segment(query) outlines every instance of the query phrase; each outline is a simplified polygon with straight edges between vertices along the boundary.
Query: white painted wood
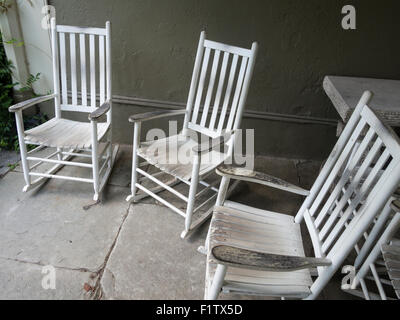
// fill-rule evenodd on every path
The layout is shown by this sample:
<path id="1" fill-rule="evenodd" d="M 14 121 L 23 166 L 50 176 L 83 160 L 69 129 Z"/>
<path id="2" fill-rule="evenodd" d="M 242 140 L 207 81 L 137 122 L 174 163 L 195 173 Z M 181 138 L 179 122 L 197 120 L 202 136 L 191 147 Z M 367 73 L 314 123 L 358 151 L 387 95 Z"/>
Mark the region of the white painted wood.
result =
<path id="1" fill-rule="evenodd" d="M 310 195 L 304 202 L 296 216 L 296 222 L 300 223 L 302 220 L 304 211 L 310 207 L 318 194 L 320 189 L 325 182 L 333 167 L 335 166 L 338 159 L 341 155 L 343 150 L 348 144 L 348 140 L 353 133 L 354 128 L 356 127 L 360 119 L 359 115 L 363 107 L 370 101 L 372 97 L 372 92 L 366 91 L 362 96 L 354 112 L 354 117 L 350 118 L 348 122 L 336 144 L 333 149 L 333 151 L 328 158 L 312 188 L 310 191 Z M 310 209 L 311 216 L 313 214 L 311 207 Z"/>
<path id="2" fill-rule="evenodd" d="M 94 200 L 97 201 L 99 196 L 99 178 L 98 157 L 98 139 L 97 122 L 95 121 L 91 121 L 91 125 L 92 133 L 91 137 L 92 139 L 92 164 L 93 180 L 94 192 L 95 190 Z"/>
<path id="3" fill-rule="evenodd" d="M 26 131 L 25 140 L 50 147 L 62 147 L 66 148 L 70 147 L 77 148 L 90 148 L 92 143 L 91 134 L 91 128 L 90 123 L 80 122 L 64 119 L 58 119 L 54 118 L 32 129 Z M 102 138 L 108 129 L 107 123 L 98 123 L 98 131 L 97 133 L 98 137 Z"/>
<path id="4" fill-rule="evenodd" d="M 244 57 L 242 57 L 242 61 L 238 78 L 232 104 L 228 121 L 226 128 L 227 131 L 232 130 L 233 121 L 234 121 L 237 108 L 238 107 L 239 97 L 241 93 L 244 78 L 247 65 L 247 61 L 248 59 Z"/>
<path id="5" fill-rule="evenodd" d="M 201 119 L 200 126 L 205 126 L 206 124 L 209 109 L 215 82 L 219 60 L 220 54 L 221 53 L 218 49 L 214 53 L 213 63 L 207 93 L 203 111 L 203 114 Z"/>
<path id="6" fill-rule="evenodd" d="M 155 178 L 154 175 L 151 175 L 144 171 L 139 168 L 137 168 L 136 171 L 146 177 L 150 180 L 156 183 L 161 186 L 165 189 L 174 194 L 181 199 L 186 202 L 188 202 L 188 198 L 172 188 L 158 179 Z"/>
<path id="7" fill-rule="evenodd" d="M 72 101 L 72 105 L 77 105 L 77 83 L 76 62 L 76 45 L 75 34 L 70 34 L 70 54 L 71 74 L 71 83 Z"/>
<path id="8" fill-rule="evenodd" d="M 68 104 L 67 105 L 61 104 L 61 110 L 63 111 L 80 112 L 86 112 L 84 113 L 93 112 L 98 108 L 94 107 L 78 107 L 74 105 Z"/>
<path id="9" fill-rule="evenodd" d="M 243 118 L 244 109 L 246 102 L 250 86 L 250 83 L 253 75 L 255 63 L 255 59 L 257 54 L 258 48 L 258 44 L 257 42 L 253 42 L 251 49 L 251 55 L 249 58 L 247 70 L 243 84 L 242 92 L 239 100 L 239 104 L 237 110 L 237 112 L 233 127 L 234 130 L 240 128 L 241 122 L 242 116 Z"/>
<path id="10" fill-rule="evenodd" d="M 212 284 L 207 297 L 205 298 L 208 300 L 213 300 L 217 299 L 223 285 L 224 278 L 225 278 L 227 270 L 227 267 L 219 264 L 217 267 L 215 274 L 213 278 Z"/>
<path id="11" fill-rule="evenodd" d="M 105 81 L 106 83 L 105 74 L 105 45 L 104 36 L 100 36 L 99 39 L 99 59 L 100 79 L 99 78 L 100 85 L 100 89 L 99 87 L 100 93 L 100 105 L 104 103 L 105 99 L 105 93 L 106 95 L 105 88 Z"/>
<path id="12" fill-rule="evenodd" d="M 187 112 L 185 116 L 183 128 L 183 135 L 186 135 L 189 121 L 192 112 L 196 91 L 197 84 L 199 76 L 204 49 L 204 44 L 206 33 L 202 31 L 200 36 L 195 62 L 189 93 L 187 103 L 187 107 L 186 105 Z"/>
<path id="13" fill-rule="evenodd" d="M 55 18 L 51 18 L 51 34 L 52 56 L 53 78 L 53 85 L 55 97 L 55 114 L 56 118 L 60 118 L 61 116 L 61 112 L 60 105 L 61 101 L 60 98 L 59 65 L 59 57 L 58 42 L 56 28 L 56 23 Z"/>
<path id="14" fill-rule="evenodd" d="M 128 196 L 127 201 L 134 200 L 134 199 L 136 192 L 137 175 L 138 159 L 138 154 L 137 154 L 139 146 L 140 140 L 141 126 L 141 122 L 137 122 L 134 124 L 133 145 L 132 167 L 131 182 L 131 194 L 132 195 Z"/>
<path id="15" fill-rule="evenodd" d="M 229 53 L 225 51 L 221 69 L 220 76 L 217 91 L 212 114 L 209 127 L 210 130 L 214 130 L 216 121 L 221 99 L 223 88 L 224 85 L 226 72 L 229 58 Z"/>
<path id="16" fill-rule="evenodd" d="M 237 118 L 242 116 L 242 112 L 239 112 L 238 104 L 244 108 L 245 100 L 242 93 L 247 94 L 244 85 L 249 85 L 252 71 L 250 64 L 255 58 L 255 45 L 249 50 L 205 40 L 205 33 L 201 32 L 186 109 L 182 133 L 163 139 L 140 143 L 135 137 L 139 136 L 140 127 L 136 127 L 137 123 L 165 116 L 159 114 L 137 115 L 130 117 L 130 121 L 135 123 L 134 143 L 132 173 L 132 186 L 131 195 L 127 197 L 127 201 L 135 201 L 144 196 L 135 194 L 137 188 L 164 204 L 179 214 L 185 217 L 185 228 L 181 235 L 182 239 L 186 237 L 206 220 L 212 213 L 212 204 L 215 200 L 218 189 L 215 184 L 211 185 L 204 181 L 206 176 L 229 157 L 226 150 L 220 152 L 216 150 L 219 145 L 233 145 L 234 134 L 225 129 L 220 131 L 216 130 L 219 107 L 222 98 L 224 95 L 223 114 L 224 119 L 229 110 L 231 94 L 235 102 L 234 114 L 230 118 L 230 125 L 241 123 Z M 165 173 L 189 186 L 189 197 L 174 195 L 188 202 L 185 213 L 143 186 L 136 176 L 141 172 L 137 167 L 138 156 Z M 188 129 L 212 138 L 214 149 L 199 143 L 191 138 Z M 182 146 L 192 151 L 190 163 L 181 163 L 180 159 L 174 161 Z M 160 192 L 160 189 L 171 191 L 161 183 L 152 175 L 148 175 L 149 179 L 159 185 L 154 189 Z M 204 195 L 208 191 L 216 192 L 195 206 L 195 200 Z M 230 67 L 229 84 L 225 87 L 225 80 L 228 67 Z M 237 71 L 237 65 L 240 58 L 244 58 L 241 71 Z M 223 139 L 227 133 L 231 134 L 229 140 Z M 205 187 L 197 193 L 198 184 Z M 233 88 L 238 77 L 237 92 Z M 219 62 L 223 52 L 222 64 Z M 228 61 L 232 54 L 232 62 Z M 169 148 L 162 147 L 167 144 Z M 157 148 L 158 152 L 154 153 Z"/>
<path id="17" fill-rule="evenodd" d="M 396 213 L 393 218 L 389 218 L 389 213 L 391 212 L 390 205 L 392 198 L 384 208 L 384 224 L 380 224 L 378 228 L 381 235 L 377 240 L 372 233 L 366 235 L 366 243 L 364 244 L 362 249 L 357 251 L 357 257 L 356 261 L 362 259 L 362 264 L 358 263 L 358 267 L 354 266 L 356 270 L 356 274 L 351 286 L 351 290 L 357 289 L 358 285 L 361 283 L 363 295 L 362 297 L 369 301 L 371 295 L 378 299 L 386 300 L 392 298 L 387 296 L 382 284 L 387 284 L 391 285 L 391 282 L 387 283 L 385 279 L 381 279 L 375 267 L 377 260 L 381 255 L 381 249 L 389 243 L 400 227 L 400 214 Z M 378 291 L 379 295 L 374 292 L 370 292 L 368 288 L 363 285 L 365 278 L 373 280 Z M 383 271 L 390 273 L 391 269 L 387 264 Z M 372 274 L 372 277 L 367 276 L 369 268 Z M 370 240 L 372 235 L 373 246 L 370 246 Z M 364 253 L 362 258 L 359 253 Z M 376 224 L 373 228 L 376 229 Z M 373 289 L 370 285 L 371 290 Z M 387 223 L 389 219 L 389 223 Z"/>
<path id="18" fill-rule="evenodd" d="M 181 210 L 174 206 L 170 203 L 157 195 L 148 189 L 141 185 L 137 183 L 136 186 L 138 188 L 148 194 L 152 197 L 160 202 L 174 211 L 183 217 L 185 217 L 185 213 Z"/>
<path id="19" fill-rule="evenodd" d="M 85 36 L 84 34 L 80 34 L 80 51 L 81 77 L 81 102 L 82 106 L 87 106 L 87 88 L 86 67 L 86 43 Z"/>
<path id="20" fill-rule="evenodd" d="M 191 182 L 188 200 L 186 201 L 188 202 L 185 219 L 185 230 L 187 233 L 190 229 L 191 224 L 192 220 L 192 216 L 194 208 L 195 196 L 197 192 L 198 183 L 201 159 L 199 155 L 194 155 L 194 160 L 192 168 L 191 178 Z"/>
<path id="21" fill-rule="evenodd" d="M 95 52 L 95 37 L 92 33 L 89 36 L 89 40 L 90 60 L 90 96 L 91 94 L 90 104 L 92 107 L 96 107 L 96 73 Z"/>
<path id="22" fill-rule="evenodd" d="M 204 57 L 198 86 L 196 98 L 194 108 L 191 123 L 192 121 L 195 125 L 196 124 L 200 108 L 200 104 L 202 99 L 203 92 L 208 66 L 209 59 L 210 55 L 210 50 L 211 49 L 207 48 L 205 50 Z"/>
<path id="23" fill-rule="evenodd" d="M 225 122 L 225 118 L 228 108 L 228 106 L 230 99 L 232 91 L 235 74 L 238 60 L 238 55 L 234 55 L 232 61 L 228 82 L 223 105 L 220 116 L 217 130 L 218 132 L 222 132 L 223 126 Z"/>
<path id="24" fill-rule="evenodd" d="M 93 183 L 93 180 L 91 179 L 75 177 L 59 175 L 56 175 L 47 173 L 33 172 L 28 173 L 32 176 L 36 176 L 41 177 L 58 179 L 74 181 L 79 182 Z"/>
<path id="25" fill-rule="evenodd" d="M 22 191 L 28 191 L 42 184 L 46 179 L 51 178 L 93 183 L 95 191 L 94 199 L 98 200 L 101 192 L 109 177 L 118 151 L 118 145 L 113 148 L 111 132 L 111 99 L 99 109 L 96 104 L 97 93 L 96 95 L 95 36 L 99 36 L 99 87 L 98 95 L 101 101 L 105 100 L 106 95 L 111 98 L 111 61 L 110 22 L 106 22 L 106 29 L 62 26 L 56 26 L 54 17 L 51 21 L 51 30 L 53 58 L 54 94 L 43 97 L 32 99 L 14 106 L 9 110 L 16 113 L 18 134 L 19 138 L 24 175 L 26 184 Z M 37 103 L 54 98 L 55 98 L 55 113 L 56 117 L 25 132 L 23 127 L 22 110 Z M 93 169 L 93 179 L 55 175 L 65 165 L 75 166 L 89 169 Z M 62 118 L 61 111 L 74 111 L 90 113 L 91 123 L 68 120 Z M 87 77 L 86 34 L 89 38 L 89 63 L 91 87 L 91 106 L 87 107 Z M 55 147 L 57 151 L 43 158 L 36 156 L 35 152 L 45 147 Z M 29 171 L 45 163 L 55 163 L 53 167 L 44 173 Z M 74 156 L 85 158 L 92 157 L 92 163 L 69 161 Z M 97 117 L 102 112 L 107 112 L 107 123 L 97 123 Z M 34 152 L 27 156 L 26 144 L 38 145 Z M 103 150 L 99 151 L 99 142 L 104 136 L 107 140 Z M 78 93 L 78 71 L 80 75 L 80 85 L 81 93 Z M 89 151 L 92 155 L 80 154 L 75 151 Z M 70 85 L 71 101 L 68 100 L 68 89 Z M 30 176 L 40 177 L 31 183 Z M 70 79 L 67 79 L 67 67 L 70 72 Z M 29 168 L 29 161 L 37 162 Z M 69 39 L 69 46 L 67 51 L 66 39 Z M 78 101 L 79 95 L 82 99 L 79 105 Z M 79 34 L 79 44 L 77 42 L 77 34 Z M 64 151 L 67 147 L 71 151 Z M 79 55 L 76 48 L 79 46 Z M 78 58 L 81 63 L 78 67 Z M 52 158 L 57 155 L 57 159 Z M 62 98 L 60 102 L 60 93 Z"/>
<path id="26" fill-rule="evenodd" d="M 225 44 L 209 40 L 205 40 L 204 43 L 204 47 L 216 50 L 219 50 L 233 54 L 249 57 L 253 54 L 251 50 Z"/>
<path id="27" fill-rule="evenodd" d="M 282 214 L 260 211 L 252 207 L 225 201 L 222 207 L 215 207 L 207 242 L 206 294 L 210 294 L 209 289 L 213 281 L 216 262 L 228 266 L 224 279 L 218 278 L 214 282 L 222 285 L 222 290 L 252 294 L 263 294 L 287 296 L 291 297 L 296 296 L 314 300 L 324 287 L 341 266 L 352 249 L 356 248 L 357 253 L 361 252 L 356 245 L 363 235 L 367 239 L 364 243 L 369 245 L 367 232 L 375 221 L 381 227 L 386 224 L 379 219 L 382 212 L 384 218 L 388 216 L 383 209 L 400 183 L 400 141 L 396 135 L 378 119 L 374 113 L 366 104 L 371 95 L 367 92 L 360 101 L 359 105 L 349 121 L 343 133 L 302 206 L 295 220 L 290 220 Z M 316 258 L 325 257 L 331 264 L 318 266 L 318 277 L 306 285 L 297 275 L 287 274 L 283 278 L 267 275 L 261 279 L 250 266 L 242 263 L 234 263 L 235 259 L 227 261 L 213 259 L 212 248 L 222 245 L 271 255 L 304 257 L 299 221 L 304 217 L 313 245 Z M 364 267 L 372 271 L 372 278 L 376 281 L 381 297 L 386 298 L 381 279 L 375 266 L 369 260 Z M 219 203 L 225 200 L 226 187 L 220 189 Z M 236 178 L 227 170 L 220 170 L 221 174 L 227 178 Z M 300 286 L 308 288 L 309 292 L 303 296 L 297 291 Z M 318 208 L 323 208 L 324 218 L 319 218 L 318 229 L 316 219 L 320 217 Z M 356 151 L 353 148 L 361 135 L 363 138 Z M 363 291 L 367 290 L 362 276 L 360 280 Z M 244 273 L 233 274 L 231 268 L 236 268 Z M 315 211 L 316 220 L 310 211 L 312 207 Z M 274 274 L 282 272 L 278 267 Z M 377 234 L 373 226 L 372 235 Z M 211 291 L 216 295 L 218 290 Z M 275 285 L 272 290 L 269 285 Z M 229 282 L 234 281 L 233 287 Z"/>
<path id="28" fill-rule="evenodd" d="M 58 160 L 49 159 L 45 158 L 33 157 L 27 157 L 27 160 L 37 161 L 41 161 L 43 162 L 60 164 L 65 165 L 75 166 L 79 167 L 92 168 L 92 165 L 90 164 L 85 163 L 68 161 Z"/>
<path id="29" fill-rule="evenodd" d="M 326 195 L 335 178 L 336 178 L 340 170 L 346 161 L 348 156 L 363 130 L 366 124 L 365 120 L 361 119 L 353 133 L 349 141 L 340 157 L 336 163 L 333 169 L 330 173 L 309 210 L 312 217 L 316 213 L 317 209 Z"/>
<path id="30" fill-rule="evenodd" d="M 61 90 L 62 96 L 62 104 L 68 104 L 67 87 L 67 77 L 66 56 L 65 37 L 65 33 L 61 33 L 59 34 L 60 46 L 60 51 L 61 71 L 61 84 L 62 92 Z"/>
<path id="31" fill-rule="evenodd" d="M 106 35 L 106 30 L 103 28 L 82 27 L 73 26 L 57 25 L 57 31 L 61 33 L 76 33 L 83 34 L 104 35 L 102 36 Z"/>
<path id="32" fill-rule="evenodd" d="M 21 161 L 22 166 L 24 175 L 24 178 L 26 185 L 25 187 L 29 187 L 30 183 L 29 170 L 29 164 L 27 160 L 27 150 L 24 138 L 25 133 L 24 132 L 24 126 L 23 119 L 22 110 L 18 110 L 20 111 L 15 112 L 16 125 L 18 134 L 19 145 L 20 149 Z"/>
<path id="33" fill-rule="evenodd" d="M 185 181 L 191 184 L 190 179 L 191 180 L 194 161 L 188 162 L 181 162 L 182 160 L 177 156 L 181 148 L 190 149 L 197 145 L 198 145 L 197 141 L 188 137 L 183 138 L 180 134 L 166 138 L 148 142 L 143 142 L 136 153 L 152 165 L 165 172 L 183 181 Z M 212 171 L 227 158 L 227 154 L 216 151 L 205 152 L 201 157 L 199 175 L 203 176 Z M 167 144 L 170 148 L 164 148 Z M 156 154 L 153 151 L 158 150 Z"/>

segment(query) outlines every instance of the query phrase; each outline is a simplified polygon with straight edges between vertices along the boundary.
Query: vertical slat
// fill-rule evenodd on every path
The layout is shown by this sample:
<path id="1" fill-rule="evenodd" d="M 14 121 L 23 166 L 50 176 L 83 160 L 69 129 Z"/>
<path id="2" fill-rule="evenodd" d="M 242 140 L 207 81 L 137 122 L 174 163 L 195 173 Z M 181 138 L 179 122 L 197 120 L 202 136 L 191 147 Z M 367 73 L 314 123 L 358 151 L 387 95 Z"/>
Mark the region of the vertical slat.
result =
<path id="1" fill-rule="evenodd" d="M 91 106 L 94 107 L 96 106 L 96 76 L 95 55 L 95 35 L 90 34 L 89 38 L 90 56 L 90 81 L 91 101 Z"/>
<path id="2" fill-rule="evenodd" d="M 319 212 L 318 216 L 316 220 L 316 226 L 318 227 L 326 215 L 330 207 L 331 207 L 335 200 L 337 200 L 340 194 L 342 189 L 352 174 L 353 175 L 353 171 L 363 154 L 374 135 L 375 131 L 371 128 L 370 128 L 366 136 L 363 140 L 356 153 L 353 155 L 347 168 L 342 174 L 339 180 L 334 189 L 331 193 L 329 197 L 325 202 L 323 208 Z M 338 204 L 333 213 L 332 211 L 331 217 L 339 212 L 340 208 L 344 206 L 347 200 L 347 198 L 343 195 Z M 361 173 L 363 168 L 367 166 L 367 161 L 364 161 L 362 165 L 357 172 L 357 176 Z M 372 161 L 371 155 L 368 160 Z M 354 177 L 352 182 L 356 181 Z M 372 154 L 370 151 L 368 155 Z"/>
<path id="3" fill-rule="evenodd" d="M 87 106 L 87 90 L 86 69 L 86 49 L 85 38 L 85 34 L 80 34 L 80 53 L 81 73 L 81 102 L 82 106 Z"/>
<path id="4" fill-rule="evenodd" d="M 221 68 L 220 77 L 215 100 L 212 114 L 209 127 L 210 130 L 214 130 L 220 101 L 222 95 L 223 87 L 225 80 L 226 71 L 228 63 L 229 56 L 229 52 L 225 52 Z"/>
<path id="5" fill-rule="evenodd" d="M 329 218 L 321 230 L 320 237 L 322 241 L 327 234 L 327 233 L 331 228 L 336 220 L 339 214 L 342 213 L 344 207 L 347 203 L 355 209 L 358 204 L 359 203 L 355 204 L 355 199 L 351 199 L 351 196 L 356 189 L 359 185 L 363 176 L 375 157 L 381 146 L 381 142 L 379 137 L 372 149 L 367 156 L 365 160 L 355 175 L 347 189 L 341 197 L 332 213 L 330 214 Z M 321 222 L 322 218 L 318 220 L 317 227 Z M 343 184 L 340 184 L 340 187 L 343 187 Z M 357 191 L 361 193 L 361 189 Z"/>
<path id="6" fill-rule="evenodd" d="M 235 92 L 233 102 L 231 107 L 229 119 L 227 124 L 227 128 L 226 128 L 228 131 L 232 129 L 233 121 L 234 120 L 237 108 L 240 95 L 242 88 L 245 73 L 247 65 L 248 59 L 248 58 L 243 56 L 240 70 L 238 78 Z"/>
<path id="7" fill-rule="evenodd" d="M 235 54 L 233 57 L 230 72 L 228 83 L 226 91 L 222 110 L 220 115 L 218 127 L 217 131 L 221 133 L 225 120 L 225 118 L 230 98 L 232 90 L 238 59 L 238 55 Z"/>
<path id="8" fill-rule="evenodd" d="M 72 104 L 77 107 L 77 89 L 76 68 L 76 46 L 75 33 L 71 33 L 69 34 L 70 40 L 70 51 L 71 71 L 71 84 L 72 100 Z"/>
<path id="9" fill-rule="evenodd" d="M 310 194 L 303 203 L 295 217 L 296 223 L 301 223 L 303 216 L 304 211 L 314 202 L 317 195 L 318 195 L 328 176 L 336 164 L 337 161 L 342 154 L 342 151 L 348 146 L 348 141 L 352 135 L 354 130 L 359 123 L 360 115 L 363 107 L 371 100 L 372 94 L 369 90 L 363 93 L 363 94 L 353 113 L 353 116 L 349 120 L 340 137 L 334 147 L 325 164 L 319 174 L 310 191 Z"/>
<path id="10" fill-rule="evenodd" d="M 322 249 L 325 253 L 336 238 L 339 232 L 342 228 L 344 224 L 353 210 L 360 202 L 369 188 L 379 172 L 385 164 L 389 158 L 390 154 L 387 149 L 381 154 L 381 156 L 371 171 L 361 187 L 355 198 L 351 200 L 352 205 L 348 207 L 345 213 L 341 217 L 322 245 Z M 391 170 L 393 166 L 393 163 L 391 163 L 386 170 Z"/>
<path id="11" fill-rule="evenodd" d="M 215 50 L 213 62 L 208 89 L 205 102 L 202 116 L 200 126 L 205 126 L 207 118 L 213 90 L 214 88 L 215 80 L 217 72 L 220 54 L 220 50 Z"/>
<path id="12" fill-rule="evenodd" d="M 251 50 L 251 54 L 247 63 L 247 67 L 246 74 L 244 80 L 240 97 L 238 105 L 236 112 L 236 116 L 235 121 L 232 128 L 234 130 L 238 129 L 240 127 L 241 121 L 243 115 L 244 109 L 246 103 L 249 90 L 250 84 L 253 74 L 255 65 L 255 61 L 258 49 L 258 45 L 257 42 L 253 42 L 252 45 Z"/>
<path id="13" fill-rule="evenodd" d="M 100 105 L 104 103 L 105 99 L 105 59 L 104 40 L 104 36 L 99 36 L 99 50 L 100 78 L 99 83 L 100 81 Z"/>
<path id="14" fill-rule="evenodd" d="M 60 46 L 60 52 L 61 72 L 61 79 L 62 99 L 62 104 L 68 104 L 67 87 L 67 79 L 66 62 L 66 58 L 65 37 L 65 33 L 61 33 L 59 34 Z"/>
<path id="15" fill-rule="evenodd" d="M 200 107 L 204 85 L 209 60 L 210 52 L 210 48 L 206 48 L 200 77 L 195 103 L 195 107 L 193 112 L 192 121 L 194 123 L 196 123 Z"/>
<path id="16" fill-rule="evenodd" d="M 318 194 L 309 211 L 312 217 L 321 203 L 342 166 L 345 161 L 353 148 L 353 147 L 365 126 L 367 125 L 364 119 L 360 119 L 355 130 L 353 132 L 351 137 L 347 143 L 346 146 L 341 154 L 334 167 L 330 173 Z"/>
<path id="17" fill-rule="evenodd" d="M 51 18 L 51 29 L 52 51 L 53 73 L 54 93 L 56 94 L 55 99 L 55 114 L 56 118 L 60 118 L 61 116 L 60 103 L 60 86 L 59 67 L 58 44 L 57 38 L 56 23 L 55 18 Z"/>

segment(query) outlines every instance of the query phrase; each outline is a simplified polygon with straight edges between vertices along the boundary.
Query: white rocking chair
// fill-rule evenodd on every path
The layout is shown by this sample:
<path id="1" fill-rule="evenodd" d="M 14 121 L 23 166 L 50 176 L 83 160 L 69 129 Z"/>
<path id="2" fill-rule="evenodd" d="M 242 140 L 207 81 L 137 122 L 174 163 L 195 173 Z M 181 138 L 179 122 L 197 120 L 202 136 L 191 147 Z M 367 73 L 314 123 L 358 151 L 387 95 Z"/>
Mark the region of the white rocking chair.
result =
<path id="1" fill-rule="evenodd" d="M 221 291 L 266 296 L 313 299 L 318 296 L 373 221 L 379 214 L 400 183 L 400 141 L 390 128 L 386 127 L 366 104 L 370 101 L 371 93 L 366 92 L 363 96 L 310 191 L 305 190 L 268 175 L 226 166 L 217 167 L 217 173 L 223 177 L 206 244 L 207 248 L 207 257 L 205 299 L 216 299 Z M 231 178 L 253 182 L 307 196 L 296 217 L 263 210 L 225 200 L 227 187 Z M 304 219 L 312 242 L 315 257 L 305 257 L 299 223 Z M 311 277 L 310 268 L 317 267 L 318 275 L 314 282 Z M 361 138 L 361 142 L 356 152 L 352 155 L 353 146 Z"/>
<path id="2" fill-rule="evenodd" d="M 53 61 L 54 94 L 38 97 L 22 102 L 10 107 L 9 111 L 15 113 L 21 157 L 21 161 L 26 185 L 22 190 L 25 192 L 39 186 L 49 178 L 55 178 L 90 183 L 94 185 L 94 201 L 98 200 L 111 172 L 118 149 L 118 144 L 113 149 L 111 131 L 112 114 L 111 93 L 111 34 L 110 25 L 108 21 L 105 28 L 86 28 L 70 26 L 56 25 L 54 17 L 51 21 Z M 25 132 L 23 121 L 23 110 L 37 104 L 54 98 L 55 108 L 55 117 L 44 123 Z M 55 175 L 65 165 L 88 168 L 92 170 L 92 179 L 77 177 Z M 90 122 L 82 122 L 69 120 L 62 117 L 62 111 L 82 112 L 88 113 Z M 46 147 L 53 147 L 57 150 L 46 157 L 31 156 L 29 155 Z M 45 163 L 50 163 L 55 165 L 44 173 L 31 171 L 35 168 Z M 71 157 L 82 158 L 91 158 L 92 163 L 70 161 Z M 27 144 L 38 146 L 31 151 L 27 153 Z M 99 122 L 99 118 L 107 114 L 107 122 Z M 70 80 L 67 84 L 67 64 L 70 69 Z M 90 102 L 87 91 L 89 78 L 90 86 Z M 66 39 L 68 35 L 69 41 L 69 50 L 66 50 Z M 31 176 L 40 177 L 32 182 Z M 76 49 L 79 41 L 79 56 Z M 37 161 L 32 166 L 28 161 Z M 68 97 L 68 86 L 72 97 Z M 77 69 L 77 60 L 81 63 Z M 81 92 L 78 98 L 78 86 Z M 96 75 L 96 68 L 100 71 Z M 80 72 L 80 81 L 77 80 Z M 88 50 L 89 59 L 86 54 Z M 104 144 L 99 142 L 105 140 Z"/>
<path id="3" fill-rule="evenodd" d="M 251 50 L 223 44 L 205 39 L 205 32 L 201 32 L 192 79 L 187 103 L 186 110 L 157 111 L 131 116 L 128 120 L 134 124 L 131 194 L 126 200 L 136 202 L 145 197 L 151 196 L 185 218 L 185 228 L 180 237 L 184 238 L 203 223 L 212 214 L 212 205 L 205 213 L 200 210 L 207 204 L 211 204 L 215 199 L 219 189 L 215 187 L 219 180 L 210 184 L 204 180 L 220 164 L 232 155 L 236 129 L 240 127 L 243 112 L 254 67 L 257 48 L 257 43 L 253 43 Z M 175 116 L 185 115 L 182 133 L 163 139 L 140 143 L 140 134 L 142 122 L 158 118 Z M 156 194 L 163 190 L 167 190 L 187 203 L 186 212 Z M 138 157 L 145 159 L 144 164 L 150 164 L 162 171 L 152 175 L 142 169 L 138 162 Z M 189 163 L 183 163 L 177 154 L 182 146 L 191 151 Z M 182 182 L 189 186 L 189 192 L 188 197 L 171 187 L 178 182 Z M 214 191 L 214 195 L 195 208 L 195 200 L 209 190 Z M 191 137 L 194 132 L 212 139 L 201 144 Z M 166 183 L 156 178 L 158 173 L 164 173 L 174 178 Z M 155 183 L 157 187 L 148 189 L 141 182 L 145 178 Z M 229 145 L 228 152 L 219 152 L 214 149 L 224 144 Z M 161 152 L 163 145 L 174 146 Z M 211 69 L 208 64 L 213 54 L 213 60 Z M 199 184 L 203 186 L 203 190 L 196 192 Z M 143 194 L 135 194 L 138 188 Z M 138 181 L 138 174 L 142 175 L 142 179 Z M 200 107 L 204 98 L 204 107 Z M 206 83 L 208 78 L 208 88 Z"/>

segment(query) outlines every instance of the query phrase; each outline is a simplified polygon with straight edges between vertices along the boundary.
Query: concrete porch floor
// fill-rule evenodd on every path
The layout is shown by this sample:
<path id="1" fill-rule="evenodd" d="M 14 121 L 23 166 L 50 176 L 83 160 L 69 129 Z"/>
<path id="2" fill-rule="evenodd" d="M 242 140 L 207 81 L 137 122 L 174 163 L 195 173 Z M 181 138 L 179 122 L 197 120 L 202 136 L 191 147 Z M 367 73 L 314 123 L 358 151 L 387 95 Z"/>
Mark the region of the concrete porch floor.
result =
<path id="1" fill-rule="evenodd" d="M 102 203 L 91 206 L 93 193 L 92 185 L 53 179 L 37 189 L 27 193 L 21 193 L 24 183 L 21 168 L 17 167 L 0 178 L 0 288 L 0 299 L 202 299 L 204 287 L 205 257 L 197 252 L 196 248 L 204 243 L 209 223 L 207 222 L 186 241 L 181 240 L 179 236 L 184 224 L 183 219 L 168 209 L 147 198 L 139 204 L 129 205 L 124 201 L 129 192 L 131 157 L 131 146 L 121 146 L 112 175 L 104 192 Z M 232 195 L 230 199 L 261 208 L 294 215 L 302 201 L 302 197 L 252 184 L 241 183 Z M 256 157 L 256 168 L 306 188 L 310 187 L 318 172 L 321 163 L 262 157 Z M 320 299 L 354 299 L 340 290 L 340 274 L 331 281 Z M 56 271 L 56 289 L 42 289 L 42 267 L 48 265 L 54 266 Z M 87 169 L 66 167 L 59 171 L 73 175 L 91 175 Z M 244 299 L 250 297 L 221 295 L 222 299 Z M 306 239 L 305 244 L 306 253 L 311 254 L 311 243 Z"/>

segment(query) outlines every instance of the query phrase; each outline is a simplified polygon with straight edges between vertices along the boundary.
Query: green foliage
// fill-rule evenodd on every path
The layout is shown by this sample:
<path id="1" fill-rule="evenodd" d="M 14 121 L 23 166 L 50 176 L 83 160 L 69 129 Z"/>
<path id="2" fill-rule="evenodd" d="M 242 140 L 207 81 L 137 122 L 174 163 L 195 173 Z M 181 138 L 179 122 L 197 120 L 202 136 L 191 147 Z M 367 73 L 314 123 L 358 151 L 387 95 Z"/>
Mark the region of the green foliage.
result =
<path id="1" fill-rule="evenodd" d="M 2 44 L 0 44 L 0 148 L 12 149 L 15 145 L 16 130 L 15 125 L 15 120 L 13 119 L 13 115 L 8 112 L 8 107 L 13 104 L 12 93 L 12 89 L 14 85 L 12 82 L 12 64 L 7 58 L 5 54 L 4 48 Z"/>
<path id="2" fill-rule="evenodd" d="M 33 83 L 39 80 L 40 78 L 40 73 L 38 73 L 35 75 L 30 74 L 25 85 L 19 90 L 22 91 L 29 91 L 29 90 L 33 91 Z"/>
<path id="3" fill-rule="evenodd" d="M 12 74 L 13 66 L 11 62 L 7 59 L 1 38 L 1 33 L 0 35 L 0 149 L 10 149 L 17 150 L 19 149 L 18 140 L 14 114 L 10 113 L 8 109 L 13 103 L 12 88 L 19 83 L 12 83 Z M 32 116 L 24 116 L 24 126 L 26 130 L 47 121 L 47 116 L 41 113 L 38 113 Z M 22 91 L 32 90 L 33 83 L 40 79 L 40 73 L 34 75 L 30 75 L 26 83 L 22 87 Z M 9 41 L 3 41 L 6 43 L 17 45 L 21 43 L 14 39 Z"/>

